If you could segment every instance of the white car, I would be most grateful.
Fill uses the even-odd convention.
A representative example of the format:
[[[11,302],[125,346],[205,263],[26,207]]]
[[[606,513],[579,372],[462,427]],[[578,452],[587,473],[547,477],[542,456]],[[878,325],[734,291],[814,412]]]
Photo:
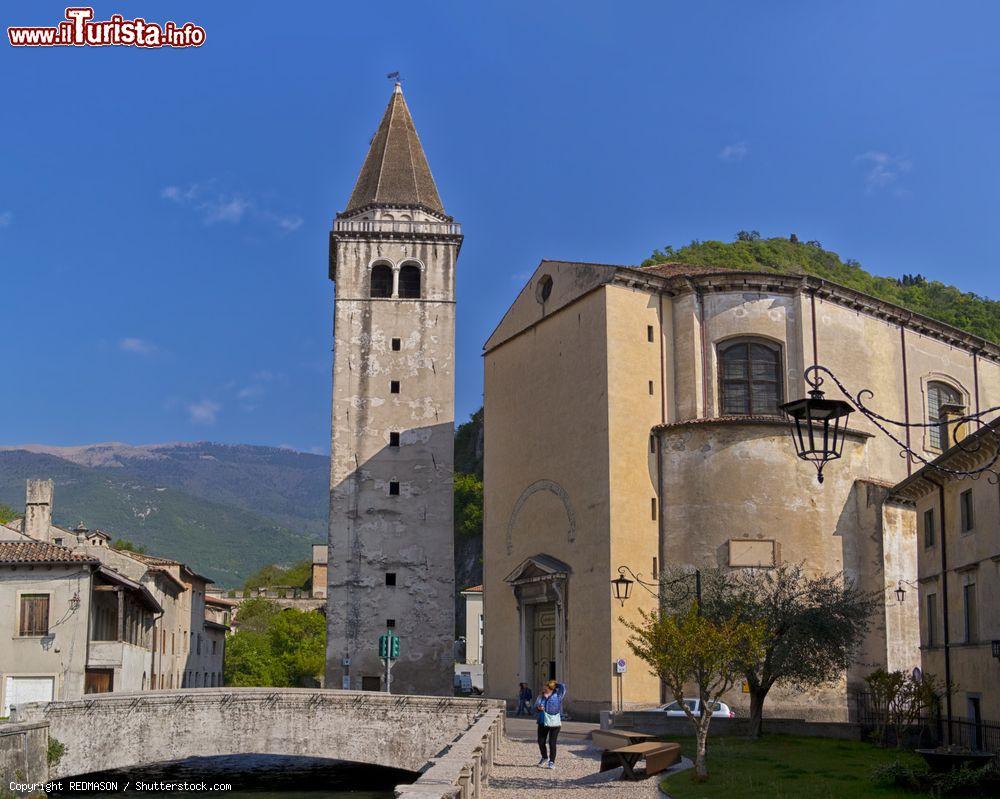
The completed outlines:
[[[716,702],[711,705],[713,717],[735,718],[735,714],[729,706],[722,702]],[[667,713],[667,715],[677,717],[686,717],[686,713],[679,703],[675,702],[662,706],[657,710]],[[700,715],[700,700],[695,698],[685,698],[683,701],[695,716]]]

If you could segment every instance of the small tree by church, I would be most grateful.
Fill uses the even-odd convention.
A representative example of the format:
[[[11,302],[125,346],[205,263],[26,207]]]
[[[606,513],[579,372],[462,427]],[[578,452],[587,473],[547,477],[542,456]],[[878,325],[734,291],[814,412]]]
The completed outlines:
[[[715,620],[731,619],[759,623],[765,632],[763,644],[757,655],[743,659],[741,670],[750,694],[749,736],[754,739],[761,735],[764,700],[776,682],[798,688],[816,687],[839,678],[854,661],[881,595],[863,590],[841,573],[810,575],[798,564],[783,564],[773,569],[717,570],[703,571],[703,614]],[[676,610],[687,606],[687,595],[668,581],[663,584],[663,601],[666,608]]]
[[[764,638],[762,623],[742,621],[735,617],[724,620],[716,620],[700,614],[696,603],[690,603],[686,609],[677,613],[640,611],[642,621],[638,624],[620,619],[632,633],[627,644],[635,655],[649,665],[651,672],[659,677],[683,709],[694,728],[696,741],[695,781],[708,779],[707,756],[707,739],[713,708],[722,695],[731,688],[742,674],[741,663],[760,657]],[[695,714],[683,701],[686,686],[697,685],[696,691],[700,702],[699,714]]]

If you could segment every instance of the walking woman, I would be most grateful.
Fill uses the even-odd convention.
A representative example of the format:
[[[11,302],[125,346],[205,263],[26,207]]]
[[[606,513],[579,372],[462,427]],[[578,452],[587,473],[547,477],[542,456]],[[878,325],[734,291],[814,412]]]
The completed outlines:
[[[565,685],[554,680],[549,680],[536,700],[535,708],[538,713],[538,743],[541,755],[540,767],[554,768],[557,750],[557,740],[561,725],[561,716],[562,702],[566,692]]]

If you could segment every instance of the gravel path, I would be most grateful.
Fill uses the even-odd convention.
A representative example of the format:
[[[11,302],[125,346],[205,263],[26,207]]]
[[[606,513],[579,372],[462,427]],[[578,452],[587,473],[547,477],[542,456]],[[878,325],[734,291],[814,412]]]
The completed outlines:
[[[484,799],[522,799],[542,794],[553,797],[563,797],[603,799],[655,799],[659,797],[658,784],[663,775],[658,775],[639,782],[620,781],[621,768],[599,774],[600,752],[587,742],[568,740],[565,744],[560,740],[556,766],[554,771],[538,767],[539,753],[535,742],[508,739],[499,754],[490,775],[489,786],[484,793]]]

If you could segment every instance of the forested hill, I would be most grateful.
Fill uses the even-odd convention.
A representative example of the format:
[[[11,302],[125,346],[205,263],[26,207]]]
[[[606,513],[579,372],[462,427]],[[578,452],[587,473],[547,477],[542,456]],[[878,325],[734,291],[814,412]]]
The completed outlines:
[[[810,274],[845,286],[949,324],[995,343],[1000,343],[1000,302],[918,275],[904,275],[899,278],[881,277],[871,274],[854,259],[841,260],[839,254],[823,249],[817,241],[801,242],[794,239],[777,238],[761,239],[756,232],[741,231],[734,242],[696,241],[678,249],[669,246],[655,252],[642,265],[675,262],[737,270],[789,274]]]

